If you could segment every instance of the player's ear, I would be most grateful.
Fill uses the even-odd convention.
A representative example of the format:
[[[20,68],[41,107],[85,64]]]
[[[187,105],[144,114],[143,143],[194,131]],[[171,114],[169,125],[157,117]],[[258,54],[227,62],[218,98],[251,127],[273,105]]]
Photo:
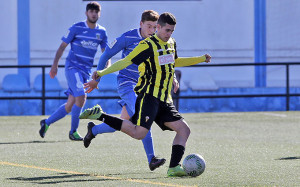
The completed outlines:
[[[142,27],[143,23],[144,22],[140,21],[140,27]]]
[[[159,24],[158,23],[156,27],[157,29],[157,30],[161,29],[161,25]]]

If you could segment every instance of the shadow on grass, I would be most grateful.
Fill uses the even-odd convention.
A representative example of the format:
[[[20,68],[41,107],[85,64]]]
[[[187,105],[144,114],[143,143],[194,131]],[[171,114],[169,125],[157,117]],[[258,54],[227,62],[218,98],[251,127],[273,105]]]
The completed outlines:
[[[37,184],[51,184],[68,183],[79,182],[98,181],[102,181],[115,180],[113,179],[87,179],[86,177],[92,177],[91,175],[87,174],[66,174],[62,173],[59,175],[54,176],[36,177],[31,177],[27,178],[25,177],[21,177],[7,178],[7,180],[29,182]],[[82,177],[84,177],[85,178],[80,179],[78,179]]]
[[[300,156],[297,156],[293,157],[284,157],[277,159],[274,160],[293,160],[300,159]]]
[[[4,145],[15,144],[28,144],[43,143],[51,143],[66,142],[71,142],[69,141],[28,141],[26,142],[0,142],[0,145]]]
[[[154,173],[152,172],[148,172],[149,176],[148,174],[149,177],[130,177],[130,179],[136,180],[140,180],[145,179],[143,180],[159,179],[159,178],[161,179],[166,178],[166,179],[170,178],[175,179],[190,178],[194,178],[190,176],[174,177],[169,177],[168,178],[167,173],[165,175],[159,176],[153,176]],[[138,175],[142,174],[140,172],[136,172],[136,173],[130,172],[132,173],[120,173],[108,174],[104,176],[112,176],[110,177],[119,176],[134,175]]]

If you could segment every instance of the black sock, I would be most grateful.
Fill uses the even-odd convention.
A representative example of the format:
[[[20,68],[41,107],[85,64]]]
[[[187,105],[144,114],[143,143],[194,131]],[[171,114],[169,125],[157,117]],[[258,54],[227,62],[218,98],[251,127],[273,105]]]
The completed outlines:
[[[111,116],[107,114],[104,114],[104,113],[97,119],[105,123],[116,130],[120,131],[121,129],[122,124],[123,120],[117,117]]]
[[[185,148],[185,147],[181,145],[173,145],[172,147],[172,151],[170,163],[170,167],[169,165],[170,168],[175,167],[178,165],[179,165],[179,163],[181,160],[184,154]]]

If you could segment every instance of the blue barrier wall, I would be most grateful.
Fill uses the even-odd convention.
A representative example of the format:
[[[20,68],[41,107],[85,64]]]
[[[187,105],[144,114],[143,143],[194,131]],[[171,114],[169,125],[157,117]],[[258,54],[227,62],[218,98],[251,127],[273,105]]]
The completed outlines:
[[[179,99],[179,110],[181,113],[204,112],[233,112],[256,111],[286,111],[286,97],[254,97],[252,98],[213,98],[205,99],[207,98],[195,99]],[[1,100],[0,111],[0,115],[41,115],[42,107],[42,101],[38,100]],[[199,96],[210,95],[214,96],[221,95],[264,94],[285,94],[287,88],[222,88],[216,91],[194,91],[190,89],[185,91],[181,91],[180,96]],[[105,112],[112,114],[119,114],[122,108],[117,104],[118,99],[90,99],[88,98],[86,103],[85,108],[91,107],[97,104],[101,105]],[[7,92],[2,89],[0,92],[0,97],[12,96],[41,96],[41,91],[32,90],[24,92]],[[62,104],[67,101],[64,99],[60,99],[56,100],[50,99],[46,101],[46,115],[50,115],[52,113]],[[88,97],[102,96],[118,96],[116,91],[102,91],[97,90],[88,95]],[[290,110],[300,110],[300,97],[290,97]],[[61,91],[47,91],[45,96],[65,96],[63,90]],[[300,92],[300,88],[291,88],[290,91],[291,94]]]

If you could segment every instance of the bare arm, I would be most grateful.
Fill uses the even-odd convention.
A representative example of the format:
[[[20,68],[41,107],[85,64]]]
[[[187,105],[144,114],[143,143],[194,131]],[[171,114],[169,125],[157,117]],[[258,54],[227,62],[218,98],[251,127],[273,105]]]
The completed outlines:
[[[68,44],[64,42],[62,42],[57,51],[52,65],[51,69],[49,73],[50,77],[53,78],[56,76],[58,69],[58,64],[61,57],[64,51]]]

